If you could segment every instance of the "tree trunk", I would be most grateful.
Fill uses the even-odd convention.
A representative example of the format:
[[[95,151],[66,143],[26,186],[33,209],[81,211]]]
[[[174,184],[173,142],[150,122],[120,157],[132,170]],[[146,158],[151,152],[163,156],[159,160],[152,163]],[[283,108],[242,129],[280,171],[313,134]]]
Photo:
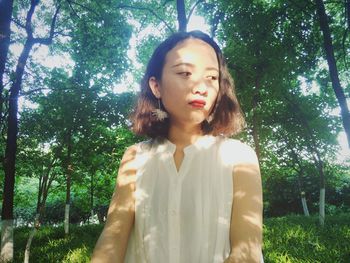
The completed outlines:
[[[319,207],[319,222],[321,226],[323,226],[325,221],[325,179],[323,167],[323,162],[321,161],[319,155],[318,157],[318,165],[320,180],[320,188]]]
[[[67,135],[67,148],[66,167],[66,198],[65,211],[64,224],[65,234],[68,235],[69,233],[69,223],[70,203],[70,196],[71,184],[72,166],[71,162],[72,142],[72,130],[70,130]]]
[[[305,192],[301,192],[301,199],[303,210],[305,216],[309,216],[309,212],[305,196]]]
[[[322,0],[316,0],[317,13],[318,15],[321,30],[323,34],[324,47],[326,54],[326,58],[328,63],[330,76],[332,84],[333,89],[341,109],[341,115],[345,132],[347,136],[348,145],[350,149],[350,113],[348,108],[346,99],[344,91],[340,83],[334,52],[331,34],[328,21],[328,17],[326,13],[324,4]]]
[[[7,57],[10,41],[11,30],[10,29],[11,20],[13,5],[13,0],[1,0],[0,3],[0,132],[3,124],[3,105],[4,101],[3,96],[3,92],[4,86],[3,79]]]
[[[15,74],[14,81],[10,88],[9,105],[8,121],[6,145],[4,163],[4,170],[5,174],[4,185],[2,209],[1,217],[2,221],[1,252],[1,257],[5,260],[13,260],[13,204],[14,196],[15,174],[17,144],[18,124],[17,113],[18,115],[18,98],[21,87],[24,70],[30,52],[34,43],[34,40],[32,34],[31,19],[38,1],[32,1],[26,19],[26,24],[27,38],[17,64]]]
[[[295,149],[291,148],[293,159],[294,162],[299,166],[299,170],[297,169],[296,169],[298,173],[298,182],[300,194],[301,200],[301,204],[303,208],[304,214],[306,216],[310,216],[309,210],[307,206],[304,189],[304,183],[303,176],[304,170],[302,165],[298,158],[298,156],[294,150]]]
[[[298,176],[298,180],[299,188],[301,195],[301,199],[303,210],[305,216],[309,216],[309,212],[306,200],[305,193],[303,189],[304,189],[304,184],[303,175],[304,171],[303,167],[301,163],[298,159],[297,155],[293,149],[292,149],[294,157],[293,159],[296,161],[299,167]]]
[[[17,145],[18,123],[17,115],[18,113],[18,97],[21,87],[22,79],[24,71],[24,67],[26,63],[33,44],[32,39],[28,38],[26,42],[23,50],[21,54],[16,68],[15,79],[13,84],[10,90],[9,113],[8,118],[8,127],[6,145],[4,164],[5,175],[3,197],[2,213],[1,215],[2,221],[13,220],[13,202],[14,196],[15,174],[15,168]],[[13,236],[11,237],[1,238],[2,242],[9,242],[13,243]],[[12,253],[12,255],[3,255],[3,252],[0,253],[6,258],[13,258],[13,251],[7,250],[6,254],[7,253]],[[1,248],[7,247],[6,243],[2,243]]]
[[[305,216],[309,216],[309,212],[305,196],[304,187],[304,182],[303,177],[304,171],[302,163],[299,160],[298,156],[293,147],[293,143],[292,145],[289,141],[286,141],[286,143],[289,147],[290,152],[291,150],[291,156],[294,164],[295,163],[298,165],[299,169],[292,166],[292,168],[296,171],[298,175],[297,180],[299,189],[301,196],[301,200],[303,211]]]
[[[324,226],[325,220],[325,188],[321,188],[320,190],[320,194],[319,203],[320,201],[319,210],[319,222],[321,226]]]
[[[91,187],[90,196],[91,216],[91,220],[93,220],[94,212],[94,202],[93,204],[94,196],[94,171],[92,171],[91,174]],[[90,221],[89,222],[90,224]]]
[[[304,189],[303,176],[303,168],[301,164],[297,158],[296,160],[297,156],[296,154],[293,150],[293,154],[296,156],[293,159],[297,161],[300,170],[298,172],[298,180],[299,190],[301,194],[301,200],[303,211],[305,216],[309,216],[309,212],[306,200],[305,193],[303,190]]]
[[[68,235],[69,233],[69,220],[70,204],[68,203],[66,203],[65,206],[64,224],[65,235]]]
[[[319,221],[321,225],[324,225],[325,215],[325,176],[323,168],[323,163],[320,152],[319,151],[317,147],[317,144],[314,138],[313,133],[306,118],[304,116],[302,111],[297,103],[295,101],[297,100],[290,99],[287,97],[285,97],[288,102],[295,107],[292,107],[297,110],[294,113],[301,121],[306,130],[305,131],[308,136],[309,137],[307,142],[306,142],[311,153],[312,153],[312,157],[319,174],[320,189],[319,210]]]
[[[259,101],[259,86],[260,84],[258,78],[256,78],[255,85],[255,89],[253,90],[254,94],[253,93],[252,107],[253,113],[252,120],[253,118],[252,123],[253,127],[252,128],[252,133],[255,147],[255,151],[259,160],[260,160],[260,151],[259,132],[259,124],[257,110],[258,105]]]
[[[12,219],[7,219],[9,220],[2,219],[1,228],[1,249],[0,262],[9,262],[13,260],[13,224],[14,220]]]
[[[40,175],[39,185],[38,198],[36,212],[36,216],[34,220],[34,225],[26,244],[24,261],[25,263],[29,263],[30,253],[30,249],[32,241],[36,233],[39,229],[41,225],[42,218],[45,210],[48,193],[55,176],[53,175],[49,177],[50,173],[55,162],[55,158],[53,158],[48,167],[46,173],[41,176]]]
[[[13,228],[13,202],[14,196],[15,174],[18,127],[18,121],[17,117],[18,113],[18,97],[20,92],[24,70],[31,50],[35,43],[45,44],[47,45],[51,44],[54,33],[54,29],[57,17],[60,7],[57,8],[51,24],[50,37],[45,39],[43,38],[33,38],[32,19],[35,9],[39,2],[39,0],[32,0],[30,7],[27,13],[25,29],[26,29],[27,37],[25,41],[24,47],[16,65],[15,77],[10,89],[8,121],[6,145],[4,163],[4,169],[5,173],[3,197],[2,210],[1,216],[4,232],[2,228],[1,247],[1,257],[7,259],[13,260],[13,230],[9,230]]]
[[[24,263],[29,263],[30,253],[30,249],[32,241],[35,235],[38,230],[36,227],[32,227],[34,228],[31,230],[29,238],[28,238],[25,250],[24,261]]]
[[[26,247],[25,250],[24,263],[29,263],[30,251],[31,244],[34,237],[34,236],[38,230],[40,225],[40,213],[37,213],[34,221],[34,225],[32,230],[27,241]]]
[[[347,19],[347,29],[350,30],[350,0],[346,0],[345,7],[345,11]]]
[[[179,26],[178,31],[181,32],[186,32],[187,30],[187,22],[188,22],[186,17],[185,4],[184,0],[178,0],[176,1],[177,5],[177,17]]]
[[[316,147],[316,145],[312,142],[314,144],[310,147],[314,149],[315,154],[313,157],[315,164],[318,170],[319,176],[319,185],[320,189],[319,202],[319,222],[321,226],[323,226],[325,222],[325,178],[323,166],[323,162],[320,154]]]

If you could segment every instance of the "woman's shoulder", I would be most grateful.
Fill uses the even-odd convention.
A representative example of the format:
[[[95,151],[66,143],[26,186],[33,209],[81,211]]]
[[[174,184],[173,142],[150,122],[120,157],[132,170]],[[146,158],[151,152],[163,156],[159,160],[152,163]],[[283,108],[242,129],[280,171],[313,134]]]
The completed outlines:
[[[228,161],[233,164],[246,163],[258,163],[258,159],[254,149],[249,145],[246,143],[236,139],[221,137],[220,139],[219,137],[220,146],[220,150],[222,154],[223,157]]]
[[[142,141],[134,144],[126,148],[121,163],[121,165],[126,166],[130,169],[135,169],[137,170],[144,162],[146,160],[151,156],[151,152],[154,147],[154,142],[151,140],[145,140],[147,141]]]
[[[139,142],[138,142],[128,147],[125,152],[126,154],[128,153],[132,153],[135,157],[138,156],[146,154],[149,154],[155,151],[156,150],[159,143],[157,139],[149,139]]]

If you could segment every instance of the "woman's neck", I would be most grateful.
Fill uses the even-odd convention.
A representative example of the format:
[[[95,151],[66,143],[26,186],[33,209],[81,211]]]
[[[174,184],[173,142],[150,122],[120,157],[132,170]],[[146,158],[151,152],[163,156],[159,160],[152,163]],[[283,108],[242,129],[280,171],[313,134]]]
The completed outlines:
[[[192,126],[194,125],[170,125],[168,137],[169,140],[177,146],[177,148],[182,148],[186,147],[186,146],[194,143],[199,137],[203,136],[203,132],[202,131],[200,125]]]

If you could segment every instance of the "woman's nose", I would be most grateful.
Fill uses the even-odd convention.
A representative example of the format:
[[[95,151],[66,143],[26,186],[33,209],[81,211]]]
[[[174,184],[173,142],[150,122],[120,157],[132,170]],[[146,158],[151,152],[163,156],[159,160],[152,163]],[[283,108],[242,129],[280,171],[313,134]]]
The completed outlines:
[[[194,86],[193,91],[194,94],[207,95],[208,91],[207,82],[206,84],[205,80],[200,80],[202,81],[198,81]]]

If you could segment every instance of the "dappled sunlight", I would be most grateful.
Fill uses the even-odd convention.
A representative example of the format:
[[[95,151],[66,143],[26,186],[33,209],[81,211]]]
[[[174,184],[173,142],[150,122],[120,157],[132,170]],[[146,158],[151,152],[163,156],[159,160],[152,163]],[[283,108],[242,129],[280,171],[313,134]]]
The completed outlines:
[[[131,186],[134,182],[135,179],[133,175],[137,172],[136,171],[135,169],[131,169],[129,170],[124,172],[128,175],[127,177],[123,177],[118,180],[119,188],[117,189],[122,190],[121,187],[131,187]]]
[[[243,220],[244,220],[245,224],[250,228],[254,228],[255,230],[262,231],[262,225],[261,218],[259,213],[251,212],[246,212],[246,213],[241,215]]]
[[[262,232],[263,228],[262,221],[262,209],[263,205],[260,173],[258,164],[254,160],[254,156],[249,154],[244,157],[248,157],[248,162],[239,163],[234,166],[233,173],[234,178],[233,182],[234,190],[232,213],[231,239],[233,260],[227,262],[260,262],[261,256]]]

